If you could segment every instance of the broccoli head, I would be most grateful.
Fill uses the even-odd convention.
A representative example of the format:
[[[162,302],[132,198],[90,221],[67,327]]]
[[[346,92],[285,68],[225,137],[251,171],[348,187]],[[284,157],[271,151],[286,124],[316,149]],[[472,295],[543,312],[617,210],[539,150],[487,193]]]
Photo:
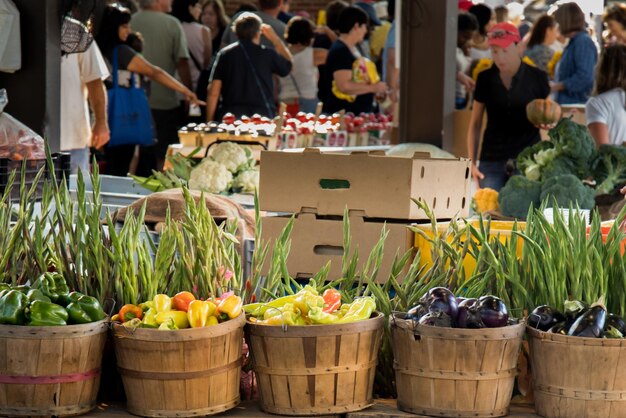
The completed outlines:
[[[553,207],[555,203],[559,207],[567,208],[572,207],[577,207],[581,209],[592,209],[595,205],[595,193],[593,189],[584,185],[580,179],[574,175],[570,174],[552,177],[544,181],[541,188],[540,201],[546,203],[548,207]]]
[[[626,183],[626,147],[611,145],[603,145],[599,148],[593,172],[597,184],[596,189],[596,194],[610,194],[616,188]]]
[[[566,157],[572,161],[575,171],[574,173],[580,178],[586,178],[590,173],[590,163],[596,156],[595,143],[586,126],[575,123],[569,118],[562,118],[555,127],[549,131],[549,135],[557,150],[559,155]]]
[[[575,163],[570,159],[566,157],[562,156],[557,156],[557,157],[548,162],[541,170],[541,180],[543,181],[550,178],[563,175],[570,174],[576,175]]]
[[[542,186],[540,182],[531,180],[524,176],[520,175],[513,175],[507,182],[504,187],[500,190],[499,197],[499,205],[503,215],[513,217],[520,219],[525,219],[532,203],[534,208],[539,208],[541,191]]]
[[[541,141],[529,147],[528,147],[521,151],[517,158],[517,168],[519,172],[525,175],[530,179],[535,180],[539,180],[540,174],[540,165],[536,159],[536,155],[544,155],[546,151],[554,149],[554,144],[549,141]]]

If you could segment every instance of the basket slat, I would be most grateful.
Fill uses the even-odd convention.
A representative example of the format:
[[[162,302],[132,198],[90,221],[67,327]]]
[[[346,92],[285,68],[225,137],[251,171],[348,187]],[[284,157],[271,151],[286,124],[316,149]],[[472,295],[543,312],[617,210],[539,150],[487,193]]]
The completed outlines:
[[[286,415],[320,415],[358,411],[372,404],[372,392],[378,352],[381,342],[384,317],[380,313],[375,318],[350,324],[290,327],[285,330],[281,327],[261,325],[248,322],[247,327],[249,342],[260,392],[261,408],[267,412]]]
[[[392,335],[398,393],[398,408],[404,411],[419,414],[454,417],[470,416],[481,417],[503,416],[507,414],[517,370],[516,365],[524,329],[523,324],[500,328],[473,330],[433,327],[418,325],[410,321],[394,318],[392,322]]]

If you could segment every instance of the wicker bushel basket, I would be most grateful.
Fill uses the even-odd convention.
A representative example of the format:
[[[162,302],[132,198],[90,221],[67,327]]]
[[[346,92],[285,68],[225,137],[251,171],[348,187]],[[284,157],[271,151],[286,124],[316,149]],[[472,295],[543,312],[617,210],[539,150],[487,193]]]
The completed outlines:
[[[8,325],[0,325],[0,416],[66,416],[83,414],[94,408],[100,383],[100,371],[104,344],[107,336],[107,320],[87,324],[52,327],[39,327]]]
[[[394,317],[391,326],[399,409],[416,414],[449,417],[494,417],[507,415],[517,371],[516,367],[521,343],[525,328],[523,324],[514,325],[500,328],[468,329],[447,328],[419,325],[412,321]]]
[[[135,415],[151,417],[173,417],[202,416],[219,413],[235,407],[240,401],[239,388],[242,357],[243,327],[246,321],[243,314],[236,318],[214,326],[168,331],[141,328],[131,331],[118,324],[114,324],[113,332],[118,369],[122,377],[127,398],[127,409]]]
[[[619,418],[626,417],[626,377],[622,372],[626,364],[626,339],[616,339],[574,337],[544,332],[528,327],[532,371],[536,410],[539,415],[550,418]]]
[[[363,409],[373,404],[373,386],[378,353],[382,338],[384,319],[382,314],[378,313],[370,319],[347,324],[299,326],[287,327],[260,325],[248,322],[246,328],[260,395],[261,408],[267,412],[284,415],[320,415],[353,412]]]

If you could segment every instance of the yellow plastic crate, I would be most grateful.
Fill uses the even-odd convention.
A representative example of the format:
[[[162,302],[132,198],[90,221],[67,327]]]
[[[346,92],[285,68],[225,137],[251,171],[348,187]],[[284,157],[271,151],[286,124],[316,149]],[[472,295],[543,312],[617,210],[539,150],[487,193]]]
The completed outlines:
[[[511,221],[491,221],[489,236],[490,240],[496,237],[503,243],[511,239],[512,230],[515,223]],[[432,264],[431,243],[419,234],[415,234],[415,248],[421,251],[420,265],[429,268]],[[476,266],[476,260],[472,255],[468,254],[463,261],[463,266],[467,277],[471,275]],[[431,224],[419,224],[413,226],[425,232],[429,238],[433,238],[433,233]],[[448,228],[449,222],[436,224],[439,233],[445,232]],[[523,239],[518,237],[517,257],[521,257],[523,243]],[[476,228],[480,227],[479,220],[471,220],[467,222]],[[518,230],[525,230],[525,222],[517,222],[517,226]],[[450,236],[447,241],[451,242],[452,238]],[[472,238],[475,242],[477,241],[473,236]]]

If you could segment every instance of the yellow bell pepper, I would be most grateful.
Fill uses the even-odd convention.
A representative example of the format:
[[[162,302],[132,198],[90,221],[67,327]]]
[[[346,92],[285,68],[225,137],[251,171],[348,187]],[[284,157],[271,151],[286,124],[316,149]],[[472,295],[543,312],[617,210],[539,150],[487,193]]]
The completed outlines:
[[[162,325],[162,324],[170,319],[173,320],[174,324],[176,325],[177,329],[184,329],[190,327],[189,321],[186,312],[180,311],[167,311],[165,312],[158,312],[156,316],[156,321],[158,325]]]
[[[243,302],[241,297],[234,295],[230,295],[225,299],[220,302],[218,306],[218,311],[227,315],[231,320],[237,317],[241,314],[243,306]]]
[[[209,316],[211,316],[211,310],[215,311],[215,305],[210,302],[207,302],[199,300],[194,300],[188,305],[187,316],[191,327],[193,328],[202,327],[206,326]],[[213,307],[209,306],[213,304]]]
[[[179,329],[172,318],[168,318],[167,320],[162,323],[161,324],[158,328],[160,330],[164,330],[168,331],[171,330],[175,330]]]
[[[296,294],[294,305],[303,315],[307,315],[310,309],[317,307],[324,308],[324,301],[323,297],[318,294],[315,290],[308,289],[307,290],[308,286]]]
[[[157,314],[156,310],[153,307],[152,309],[148,309],[144,314],[144,316],[142,320],[142,326],[148,328],[156,328],[160,325],[157,322],[156,318]]]
[[[207,320],[206,326],[211,326],[218,325],[219,322],[217,317],[213,316],[209,316]]]
[[[342,317],[338,319],[335,323],[349,323],[369,319],[376,308],[376,303],[373,297],[367,296],[356,299],[350,304],[348,309]]]
[[[172,302],[170,297],[164,294],[158,294],[153,298],[155,310],[159,313],[169,311],[171,310],[172,306]]]
[[[152,301],[149,301],[139,304],[139,307],[143,310],[141,311],[146,312],[150,309],[155,309],[155,305],[154,300],[150,300]]]

